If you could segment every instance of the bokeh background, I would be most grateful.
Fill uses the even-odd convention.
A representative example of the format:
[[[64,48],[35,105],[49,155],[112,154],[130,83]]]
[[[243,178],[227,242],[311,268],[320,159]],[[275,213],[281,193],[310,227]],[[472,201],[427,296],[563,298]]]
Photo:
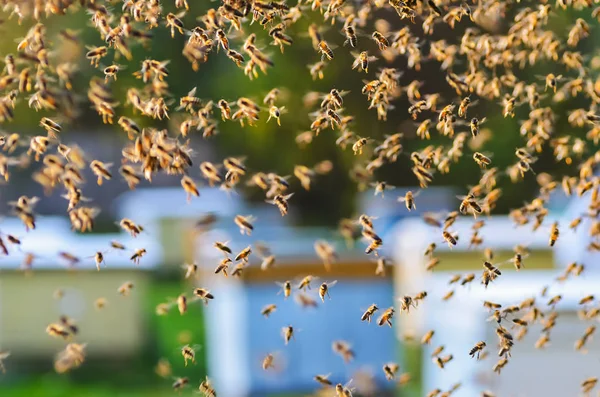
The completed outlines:
[[[295,41],[282,55],[276,46],[270,51],[276,66],[252,82],[222,53],[214,54],[196,73],[181,53],[186,36],[171,37],[165,26],[153,30],[154,37],[147,47],[133,47],[133,60],[115,59],[127,67],[111,85],[115,97],[124,103],[126,90],[142,83],[132,76],[144,59],[169,60],[169,90],[175,101],[196,86],[196,95],[204,99],[233,101],[244,95],[258,102],[273,88],[281,88],[286,109],[281,127],[263,117],[254,127],[242,128],[234,122],[220,123],[215,137],[190,136],[196,161],[218,161],[229,156],[245,156],[248,169],[289,175],[299,163],[310,167],[324,160],[333,161],[333,171],[317,177],[310,190],[305,192],[292,177],[293,195],[290,215],[282,220],[275,209],[264,204],[261,191],[243,188],[228,200],[226,194],[206,187],[197,201],[187,205],[178,177],[160,176],[151,184],[143,181],[133,193],[117,178],[100,187],[90,182],[84,192],[102,209],[91,237],[72,233],[64,217],[66,204],[58,191],[46,197],[27,170],[13,172],[10,184],[0,184],[0,231],[15,230],[31,250],[39,253],[41,266],[29,276],[20,271],[20,253],[0,258],[0,348],[12,351],[5,375],[0,375],[0,396],[170,396],[173,376],[188,376],[191,386],[180,395],[192,394],[206,374],[221,377],[225,344],[241,346],[240,383],[248,381],[256,395],[292,395],[294,387],[301,396],[317,386],[289,375],[315,368],[347,381],[365,366],[381,380],[381,366],[387,361],[399,361],[402,371],[411,373],[411,381],[402,388],[381,387],[380,395],[393,389],[404,395],[424,395],[422,372],[429,358],[417,343],[407,342],[400,331],[359,323],[360,312],[377,300],[383,308],[392,305],[401,285],[395,268],[404,254],[397,250],[407,219],[429,211],[449,211],[459,206],[455,194],[465,194],[482,174],[467,155],[447,175],[435,175],[435,189],[422,192],[417,201],[418,211],[409,213],[396,198],[417,185],[408,156],[377,171],[376,178],[398,187],[382,198],[369,189],[360,192],[350,175],[356,159],[349,147],[344,151],[334,143],[338,133],[326,129],[304,148],[295,141],[298,134],[308,130],[311,121],[302,99],[307,92],[327,92],[332,88],[349,91],[343,106],[356,120],[353,130],[360,136],[382,139],[385,134],[404,133],[404,153],[449,141],[434,134],[429,142],[415,139],[415,125],[405,110],[411,105],[404,97],[395,102],[386,122],[379,121],[360,92],[364,76],[351,69],[352,58],[336,28],[324,28],[323,36],[335,46],[336,59],[326,67],[324,80],[312,80],[306,65],[320,60],[305,32],[312,21],[321,21],[318,13],[310,11],[289,30]],[[173,310],[163,316],[155,315],[155,306],[210,281],[183,281],[182,263],[196,261],[210,269],[217,263],[209,244],[216,238],[230,239],[235,250],[257,241],[266,241],[281,260],[283,270],[268,276],[250,269],[238,286],[218,286],[230,302],[210,309],[195,303],[184,316]],[[77,62],[80,70],[74,81],[74,91],[84,97],[90,77],[102,74],[88,65],[84,45],[99,45],[103,42],[89,23],[89,16],[83,9],[63,16],[51,16],[43,21],[55,48],[53,58]],[[92,257],[96,245],[123,238],[116,223],[123,217],[135,219],[147,229],[142,241],[150,253],[139,269],[128,265],[127,257],[114,258],[100,274],[95,271],[92,258],[85,259],[79,271],[68,271],[51,255],[74,244]],[[281,317],[266,327],[259,312],[263,304],[280,300],[275,282],[309,273],[342,280],[332,290],[331,307],[305,312],[293,303],[279,309]],[[105,125],[90,106],[83,106],[60,135],[65,141],[78,144],[89,157],[118,164],[126,135],[115,125]],[[493,153],[493,164],[502,171],[514,163],[514,149],[523,145],[518,122],[529,109],[518,110],[516,118],[502,118],[500,104],[481,101],[469,112],[488,119],[476,144],[478,152]],[[386,277],[374,276],[375,264],[363,254],[361,245],[349,250],[335,229],[342,218],[357,218],[362,213],[378,216],[376,224],[386,242],[382,254],[391,260]],[[83,366],[67,374],[55,374],[51,360],[62,345],[46,336],[43,327],[65,313],[79,321],[81,341],[89,343],[90,355]],[[419,72],[407,68],[405,59],[399,56],[391,65],[381,58],[371,68],[387,66],[402,70],[401,86],[422,80],[421,93],[440,93],[444,99],[454,99],[437,62],[425,60]],[[264,379],[260,369],[260,355],[279,349],[286,356],[278,330],[290,320],[303,318],[296,346],[285,358],[280,380]],[[538,187],[532,174],[516,185],[505,178],[498,180],[503,195],[494,213],[501,217],[533,197]],[[7,203],[22,195],[44,197],[35,209],[41,216],[40,229],[26,235],[11,219]],[[342,259],[333,275],[322,274],[311,244],[320,237],[336,243]],[[16,44],[31,26],[30,20],[19,24],[5,12],[2,16],[0,54],[15,52]],[[43,115],[19,106],[13,122],[3,126],[3,133],[18,132],[24,136],[40,132],[38,121]],[[566,110],[584,106],[573,99],[559,103],[547,102],[557,113],[556,132],[584,138],[588,129],[569,126]],[[550,172],[556,179],[577,173],[576,167],[555,160],[551,150],[545,150],[535,165],[535,173]],[[595,25],[588,10],[568,10],[552,15],[549,27],[564,38],[577,17]],[[358,360],[350,368],[330,351],[333,339],[352,339]],[[257,232],[250,238],[241,238],[232,220],[234,214],[252,214],[258,217]],[[446,273],[468,269],[475,253],[442,253]],[[457,45],[468,23],[460,23],[453,29],[437,24],[433,38]],[[556,63],[540,62],[536,67],[513,71],[520,79],[531,81],[556,70]],[[527,272],[560,266],[549,251],[535,251]],[[188,28],[198,25],[197,18],[218,4],[198,1],[182,19]],[[375,10],[377,18],[388,22],[392,32],[410,24],[391,12]],[[211,233],[199,233],[193,222],[209,212],[219,219]],[[179,349],[185,344],[200,345],[196,364],[185,366]],[[597,55],[597,29],[577,49],[589,59]],[[556,218],[577,204],[558,196],[549,203]],[[153,121],[136,117],[140,125],[177,130],[178,120]],[[237,340],[218,339],[216,323],[221,317],[221,326],[248,327],[238,334],[222,333]],[[129,300],[121,299],[115,289],[127,279],[137,284]],[[78,31],[80,46],[58,39],[62,29]],[[506,33],[515,9],[489,28]],[[110,304],[101,312],[94,312],[93,300],[105,295]],[[251,26],[244,33],[256,32],[265,45],[268,38],[260,26]],[[56,288],[65,288],[66,296],[60,302],[51,297]],[[368,37],[360,37],[372,53],[376,53],[376,44]],[[343,334],[330,324],[337,312],[339,328],[356,332]],[[318,353],[313,359],[301,346],[311,344]],[[120,106],[117,114],[135,118],[128,109]],[[177,12],[171,2],[164,2],[164,12]],[[503,231],[491,222],[490,236]],[[245,318],[238,323],[229,322],[236,314]],[[410,28],[419,36],[421,30],[416,24]],[[122,7],[120,2],[107,3],[112,7]],[[196,166],[191,176],[200,179]],[[242,39],[232,39],[237,49]],[[514,232],[514,245],[521,234]],[[524,1],[521,6],[538,4]]]

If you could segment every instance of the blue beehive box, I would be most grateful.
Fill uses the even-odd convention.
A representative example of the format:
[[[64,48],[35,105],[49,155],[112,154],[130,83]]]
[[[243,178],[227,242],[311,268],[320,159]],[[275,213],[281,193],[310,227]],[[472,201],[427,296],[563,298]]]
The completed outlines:
[[[369,368],[380,390],[388,389],[395,384],[386,380],[381,368],[388,362],[397,361],[399,352],[394,330],[389,327],[361,321],[362,313],[374,302],[383,310],[394,305],[393,298],[394,294],[390,267],[385,278],[374,274],[376,266],[373,258],[364,254],[364,245],[358,241],[355,249],[349,251],[343,241],[330,238],[335,234],[316,229],[295,229],[282,225],[274,227],[257,227],[251,236],[241,236],[237,229],[222,229],[201,237],[199,242],[198,264],[206,270],[199,282],[200,286],[210,289],[216,298],[206,307],[207,347],[209,375],[217,390],[224,395],[233,397],[266,396],[281,393],[308,393],[321,387],[313,378],[317,374],[329,374],[333,383],[346,383],[357,370]],[[241,279],[214,274],[214,269],[223,256],[211,246],[214,240],[228,241],[234,253],[257,241],[265,242],[277,259],[275,267],[266,271],[260,270],[260,258],[254,257]],[[314,242],[326,235],[329,242],[335,245],[339,258],[328,274],[314,250]],[[319,303],[316,308],[306,308],[299,305],[294,298],[298,280],[309,274],[319,277],[307,294]],[[332,343],[339,340],[349,343],[356,358],[347,364],[332,348]],[[337,280],[337,284],[330,289],[331,298],[322,303],[317,293],[319,284]],[[280,293],[281,287],[275,284],[287,280],[293,281],[293,295],[287,299]],[[263,371],[262,359],[269,353],[274,354],[276,368],[272,371]],[[281,328],[292,325],[296,331],[293,339],[285,346]],[[278,309],[267,318],[261,315],[262,308],[269,304],[276,304]]]

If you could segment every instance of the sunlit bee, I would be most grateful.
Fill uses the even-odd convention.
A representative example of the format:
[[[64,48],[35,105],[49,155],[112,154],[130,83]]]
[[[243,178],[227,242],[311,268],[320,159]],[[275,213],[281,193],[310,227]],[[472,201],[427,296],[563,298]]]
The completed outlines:
[[[109,180],[113,177],[109,170],[113,163],[103,163],[97,160],[93,160],[90,164],[90,168],[97,177],[97,184],[102,185],[104,179]]]
[[[103,46],[99,47],[87,47],[89,51],[86,54],[86,58],[90,60],[90,64],[93,66],[98,67],[101,59],[102,58],[107,55],[108,51],[107,47]]]
[[[105,67],[103,71],[105,75],[105,82],[108,82],[109,78],[113,78],[116,82],[118,72],[124,69],[126,67],[119,65],[115,64]]]
[[[374,56],[369,56],[368,52],[367,51],[363,51],[358,54],[354,53],[353,54],[355,58],[352,65],[352,69],[360,68],[359,69],[359,70],[363,70],[365,73],[369,73],[368,72],[369,63],[374,61],[378,58]],[[383,91],[380,92],[383,94]]]
[[[288,280],[282,283],[276,282],[277,285],[281,287],[281,291],[278,292],[278,294],[282,292],[283,292],[285,298],[287,299],[291,294],[292,288],[291,282]]]
[[[473,155],[473,158],[478,165],[483,168],[485,168],[489,165],[491,164],[491,159],[488,157],[479,152],[475,152]]]
[[[337,283],[337,280],[336,280],[329,283],[325,282],[320,285],[318,293],[319,293],[319,297],[321,298],[322,302],[325,302],[325,296],[327,296],[331,299],[330,295],[329,294],[329,288],[333,286]]]
[[[399,203],[400,202],[404,202],[406,207],[408,211],[410,211],[414,209],[416,210],[415,198],[419,195],[420,191],[414,193],[414,195],[412,191],[407,191],[403,197],[402,196],[398,198]]]
[[[320,384],[324,386],[331,386],[333,383],[328,379],[331,374],[326,374],[328,375],[315,375],[313,379]]]
[[[124,282],[118,289],[118,293],[124,296],[128,296],[131,292],[131,291],[134,287],[134,284],[131,282]]]
[[[245,60],[244,56],[240,53],[232,49],[228,49],[227,54],[228,58],[232,60],[238,67],[242,67],[242,66],[245,61]]]
[[[269,370],[270,368],[274,368],[274,358],[273,354],[267,354],[263,360],[262,365],[263,370]]]
[[[390,381],[394,379],[399,369],[399,365],[395,363],[388,363],[383,366],[383,371],[385,376],[387,380],[391,380]]]
[[[386,324],[390,327],[392,327],[392,323],[391,320],[395,312],[395,308],[391,307],[387,309],[386,309],[379,318],[377,322],[379,326],[384,326],[382,325]]]
[[[263,309],[261,311],[261,315],[262,315],[266,318],[268,318],[272,313],[276,311],[277,307],[275,304],[270,304],[263,307]]]
[[[130,258],[130,259],[134,264],[139,265],[140,263],[141,258],[147,253],[147,250],[143,248],[142,248],[134,251],[134,253]]]
[[[321,55],[321,61],[323,61],[326,59],[330,61],[334,59],[334,54],[332,50],[328,44],[323,40],[322,39],[319,43],[318,47],[318,51]]]
[[[187,201],[190,202],[192,196],[199,197],[200,194],[196,184],[189,176],[185,175],[184,175],[181,180],[181,184],[183,188],[187,195]]]
[[[554,222],[551,227],[551,229],[549,241],[549,246],[552,247],[554,246],[559,236],[558,222]]]
[[[344,45],[348,44],[352,47],[355,48],[357,45],[357,37],[355,29],[353,25],[349,25],[345,27],[344,28],[344,33],[346,38],[344,42]]]
[[[40,121],[40,126],[42,126],[48,133],[50,138],[56,138],[57,136],[56,134],[61,132],[62,131],[62,127],[57,123],[49,118],[45,117],[43,117]]]
[[[292,197],[294,193],[289,193],[291,194],[285,195],[278,194],[271,200],[266,200],[267,203],[275,205],[279,208],[281,215],[283,216],[287,215],[289,206],[288,204],[288,200]]]
[[[368,321],[370,324],[372,317],[377,310],[379,310],[378,306],[376,304],[372,304],[363,314],[361,317],[361,321]]]
[[[129,189],[135,189],[136,186],[141,182],[141,178],[138,174],[133,168],[132,166],[128,165],[123,165],[119,170],[120,175],[123,177],[128,185]]]
[[[269,111],[269,116],[266,122],[270,121],[271,118],[275,118],[277,120],[277,124],[281,127],[281,123],[280,118],[281,114],[285,112],[285,107],[270,106]]]
[[[449,232],[445,230],[442,233],[442,235],[444,239],[448,244],[450,247],[451,249],[454,245],[455,247],[457,243],[456,237],[454,236]]]
[[[209,291],[203,288],[195,288],[193,291],[193,295],[199,299],[202,300],[205,305],[208,305],[209,300],[213,300],[214,299],[214,295]]]
[[[139,127],[133,120],[123,116],[121,117],[120,117],[118,121],[118,125],[127,133],[128,137],[129,140],[133,140],[135,137],[135,135],[140,133],[141,129]]]
[[[287,326],[282,328],[282,335],[284,339],[286,345],[288,344],[290,340],[294,337],[294,328],[291,326]]]
[[[245,263],[247,263],[249,257],[252,252],[251,246],[248,246],[238,253],[234,259],[236,262],[241,260],[242,261]]]
[[[254,225],[253,227],[252,223],[255,219],[251,216],[246,216],[236,215],[234,219],[235,224],[240,228],[240,233],[244,235],[244,234],[249,236],[252,232],[254,229]]]
[[[210,381],[207,375],[205,379],[205,380],[202,381],[199,387],[199,391],[205,395],[203,396],[210,397],[217,397],[217,394]]]
[[[373,40],[376,42],[381,52],[385,50],[389,47],[389,43],[387,39],[384,35],[377,31],[374,31],[372,35]]]
[[[189,384],[189,379],[186,377],[182,377],[184,378],[179,377],[178,379],[177,377],[172,385],[172,388],[177,391],[179,391]]]

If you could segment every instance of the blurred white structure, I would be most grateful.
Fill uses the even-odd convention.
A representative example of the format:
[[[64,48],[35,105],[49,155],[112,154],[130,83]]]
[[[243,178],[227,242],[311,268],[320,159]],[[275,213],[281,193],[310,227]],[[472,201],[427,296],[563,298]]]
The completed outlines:
[[[480,282],[481,271],[475,271],[476,279],[467,287],[448,285],[448,281],[456,272],[427,272],[424,252],[431,241],[437,244],[436,252],[456,252],[467,251],[474,221],[471,217],[459,217],[449,230],[461,236],[457,246],[450,248],[443,238],[441,228],[431,227],[418,218],[408,219],[398,224],[395,230],[395,296],[427,291],[428,296],[418,309],[406,316],[400,324],[399,335],[414,334],[419,339],[427,330],[435,329],[432,345],[423,351],[423,393],[436,389],[447,390],[459,381],[463,383],[456,395],[467,397],[480,396],[482,391],[489,390],[499,395],[523,396],[542,395],[563,396],[576,394],[584,378],[598,375],[600,362],[595,355],[583,355],[572,348],[575,340],[583,335],[584,329],[589,325],[577,319],[575,315],[579,300],[586,295],[597,292],[600,281],[590,253],[586,249],[589,243],[588,226],[582,224],[576,233],[567,228],[570,221],[586,211],[587,199],[577,199],[572,201],[566,213],[559,218],[550,214],[538,230],[533,232],[530,225],[518,227],[507,217],[484,218],[486,225],[479,231],[485,246],[495,251],[510,251],[518,243],[532,250],[549,250],[550,225],[555,221],[559,222],[560,236],[553,249],[555,270],[524,270],[519,273],[505,272],[486,288]],[[515,345],[512,357],[500,376],[492,372],[492,368],[498,359],[495,329],[496,323],[486,321],[490,314],[482,305],[484,300],[500,303],[504,307],[517,304],[526,298],[536,297],[539,306],[546,310],[546,300],[560,293],[563,297],[556,309],[559,313],[558,325],[552,330],[549,346],[543,350],[536,350],[533,346],[540,333],[540,325],[532,326],[527,337]],[[555,281],[561,270],[571,262],[586,263],[586,271],[582,277],[572,278],[563,284]],[[431,360],[431,349],[445,344],[444,354],[453,354],[453,360],[442,370]],[[469,356],[469,350],[481,339],[488,343],[489,359],[478,361]],[[447,303],[441,299],[449,290],[454,290],[454,295]],[[540,291],[548,285],[547,298],[540,298]],[[598,345],[592,340],[586,347],[591,350]]]

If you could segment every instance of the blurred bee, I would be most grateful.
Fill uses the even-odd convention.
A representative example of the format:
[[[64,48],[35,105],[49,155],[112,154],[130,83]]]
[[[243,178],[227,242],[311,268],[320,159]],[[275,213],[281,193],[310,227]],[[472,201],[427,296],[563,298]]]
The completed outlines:
[[[337,283],[337,280],[330,282],[329,283],[325,282],[320,285],[318,293],[319,293],[319,297],[321,298],[322,302],[325,302],[325,298],[326,294],[331,300],[331,298],[329,294],[329,288],[333,286]]]
[[[363,314],[361,317],[361,321],[367,321],[370,323],[372,317],[377,310],[379,310],[378,306],[376,304],[372,304]]]
[[[209,300],[213,300],[214,299],[214,295],[209,291],[205,289],[201,288],[195,288],[193,291],[193,295],[199,299],[202,300],[205,305],[208,305]]]
[[[373,40],[377,43],[378,46],[380,51],[384,51],[385,50],[389,47],[389,43],[387,39],[384,35],[377,31],[373,31],[372,36]]]
[[[245,263],[247,263],[249,257],[252,252],[251,246],[249,246],[245,248],[236,255],[235,260],[236,262],[241,260],[242,261]]]
[[[326,59],[330,61],[334,59],[334,54],[332,50],[325,40],[321,40],[319,43],[318,47],[318,51],[321,55],[321,61],[323,61]]]
[[[483,341],[479,341],[481,342],[477,342],[474,347],[470,350],[469,354],[471,357],[475,357],[475,354],[478,360],[480,358],[480,354],[486,346],[486,343]]]
[[[357,45],[357,41],[358,41],[356,32],[354,26],[350,25],[349,25],[345,27],[344,28],[344,33],[346,38],[344,42],[344,45],[348,44],[352,47],[355,48]]]
[[[554,222],[551,227],[551,229],[549,241],[549,246],[552,247],[554,246],[559,236],[558,222]]]
[[[485,168],[489,165],[491,164],[491,159],[488,157],[479,152],[475,152],[473,155],[473,158],[478,165],[483,168]]]
[[[189,379],[186,377],[180,377],[176,378],[174,383],[172,384],[172,388],[177,391],[179,391],[189,384]]]
[[[236,215],[234,219],[235,224],[240,228],[240,232],[242,235],[246,235],[250,236],[253,230],[254,230],[254,225],[253,227],[252,223],[255,219],[254,217],[250,216],[246,216]]]
[[[385,375],[386,379],[390,381],[394,379],[399,369],[399,365],[395,363],[388,363],[383,366],[383,371]]]
[[[124,282],[118,289],[118,293],[124,296],[128,296],[133,288],[134,286],[135,285],[131,282]]]
[[[275,310],[276,312],[277,306],[274,304],[270,304],[263,307],[263,309],[261,311],[261,315],[262,315],[266,318],[268,318]]]
[[[103,179],[109,180],[113,177],[109,170],[113,163],[108,163],[106,164],[94,159],[90,164],[90,167],[95,175],[97,176],[97,183],[100,187],[103,183]]]
[[[199,387],[199,391],[203,393],[206,397],[214,397],[218,396],[210,381],[207,375],[205,379],[205,380],[202,381]]]
[[[412,191],[407,191],[404,196],[405,197],[399,197],[398,200],[400,202],[404,202],[406,207],[408,211],[415,210],[416,210],[415,198],[420,194],[420,191],[415,192],[414,195]]]
[[[389,327],[392,327],[392,323],[391,320],[394,314],[395,310],[393,307],[389,307],[391,308],[386,309],[381,316],[380,316],[378,320],[378,324],[379,326],[383,326],[384,324],[388,324]]]
[[[363,51],[357,54],[352,52],[353,57],[354,55],[354,60],[352,65],[352,69],[354,69],[358,68],[366,73],[368,73],[368,71],[369,63],[377,60],[377,57],[371,56],[369,56],[367,51]]]
[[[284,339],[286,346],[293,337],[294,339],[294,328],[291,326],[287,326],[282,328],[282,335]]]
[[[181,353],[184,359],[184,363],[186,367],[189,359],[194,365],[196,363],[195,358],[195,348],[188,345],[184,345],[181,349]]]
[[[281,287],[281,289],[278,293],[278,294],[282,292],[283,292],[284,296],[286,299],[291,295],[292,288],[291,283],[290,281],[284,281],[286,282],[282,283],[277,282],[275,283]]]
[[[281,215],[283,216],[287,215],[289,206],[287,200],[292,197],[294,193],[291,193],[287,195],[281,195],[279,194],[274,197],[273,200],[266,200],[267,203],[275,205],[279,208]]]

